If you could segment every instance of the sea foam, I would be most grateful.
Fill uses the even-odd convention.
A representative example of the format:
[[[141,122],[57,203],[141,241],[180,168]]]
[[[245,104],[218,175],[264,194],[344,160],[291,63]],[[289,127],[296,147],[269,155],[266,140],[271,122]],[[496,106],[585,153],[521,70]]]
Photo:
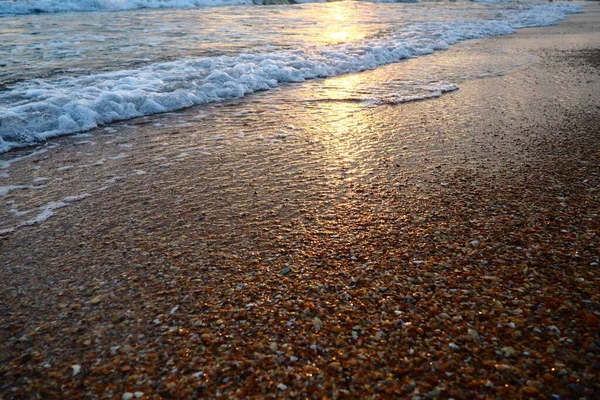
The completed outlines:
[[[254,4],[252,0],[35,0],[25,1],[22,0],[18,1],[10,1],[4,2],[0,1],[0,15],[44,13],[71,12],[110,11],[118,11],[148,8],[192,8],[218,6],[239,5],[245,5]]]
[[[12,15],[46,13],[73,12],[118,11],[141,9],[180,8],[186,9],[192,8],[225,6],[273,4],[273,1],[267,0],[30,0],[0,1],[0,15]],[[415,3],[420,0],[367,0],[374,2],[394,2]],[[289,3],[310,3],[325,2],[328,0],[290,0]]]
[[[447,48],[458,41],[512,33],[519,28],[554,24],[570,13],[580,12],[581,6],[573,3],[540,5],[522,9],[504,11],[497,20],[462,20],[442,22],[428,22],[415,24],[387,37],[319,48],[229,56],[184,59],[151,65],[140,69],[124,70],[79,77],[66,77],[54,80],[37,79],[16,84],[0,94],[0,153],[12,148],[34,144],[55,136],[85,131],[110,122],[181,109],[186,107],[237,98],[253,92],[271,89],[283,83],[293,83],[321,77],[329,77],[362,71]]]

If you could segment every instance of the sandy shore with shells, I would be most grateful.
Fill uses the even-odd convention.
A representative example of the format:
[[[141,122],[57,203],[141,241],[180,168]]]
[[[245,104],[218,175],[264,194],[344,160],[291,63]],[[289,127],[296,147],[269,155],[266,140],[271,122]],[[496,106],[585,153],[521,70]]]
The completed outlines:
[[[460,44],[458,53],[431,55],[441,62],[488,60],[499,52],[528,60],[508,72],[464,79],[458,91],[426,102],[365,108],[358,105],[310,105],[329,108],[318,121],[306,119],[300,110],[293,120],[272,106],[311,88],[310,84],[255,96],[252,112],[236,116],[236,124],[254,129],[257,114],[261,122],[252,141],[238,130],[227,131],[227,105],[210,106],[196,124],[168,125],[177,115],[141,120],[84,136],[58,139],[59,146],[32,154],[30,149],[4,156],[3,194],[5,230],[0,246],[0,398],[372,398],[599,398],[600,373],[600,95],[600,7],[595,3],[555,27],[527,29],[513,35]],[[52,204],[35,215],[20,217],[23,208]],[[366,74],[393,74],[397,65]],[[182,147],[192,137],[207,145]]]

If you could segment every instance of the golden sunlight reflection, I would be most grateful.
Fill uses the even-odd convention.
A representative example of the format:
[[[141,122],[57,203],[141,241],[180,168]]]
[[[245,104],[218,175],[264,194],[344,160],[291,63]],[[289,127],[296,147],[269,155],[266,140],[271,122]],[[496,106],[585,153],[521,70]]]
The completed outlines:
[[[361,122],[359,117],[364,106],[359,102],[351,100],[354,88],[361,78],[354,74],[332,79],[325,83],[325,97],[331,100],[322,104],[321,112],[325,114],[318,129],[322,131],[324,145],[331,169],[330,173],[342,181],[351,181],[354,174],[355,163],[360,150],[354,145],[357,141],[348,139],[360,133],[358,126]]]
[[[339,98],[346,95],[350,92],[354,92],[359,83],[361,83],[363,79],[359,74],[356,73],[352,74],[344,75],[334,78],[330,79],[327,81],[329,85],[328,88],[328,92],[331,92],[331,97]]]
[[[363,26],[359,23],[361,17],[358,13],[357,8],[351,7],[345,7],[340,3],[329,3],[330,4],[326,12],[322,12],[314,15],[318,26],[320,27],[320,32],[315,32],[315,39],[320,39],[330,44],[335,44],[359,40],[366,36],[367,32]]]
[[[331,32],[329,35],[330,39],[336,42],[340,42],[347,41],[350,36],[348,32],[338,31],[340,32]]]
[[[350,144],[356,142],[348,138],[357,133],[344,124],[344,120],[340,119],[338,122],[322,127],[325,131],[326,138],[323,142],[326,150],[326,154],[328,175],[332,177],[337,182],[352,181],[354,176],[355,164],[357,157],[357,149]],[[336,112],[333,106],[331,112]],[[343,110],[342,113],[348,110]]]

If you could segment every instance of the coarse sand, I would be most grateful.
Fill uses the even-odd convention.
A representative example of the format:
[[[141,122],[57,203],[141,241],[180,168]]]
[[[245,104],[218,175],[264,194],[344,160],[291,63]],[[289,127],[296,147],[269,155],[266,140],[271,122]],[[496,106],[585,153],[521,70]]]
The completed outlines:
[[[420,103],[328,110],[341,118],[312,122],[320,134],[288,135],[281,133],[290,123],[281,112],[265,113],[258,131],[277,134],[267,147],[258,139],[232,149],[217,147],[173,151],[178,162],[160,159],[162,144],[189,140],[176,129],[203,134],[198,127],[178,128],[159,136],[160,125],[138,121],[139,131],[122,143],[96,144],[97,166],[81,168],[81,149],[102,137],[57,139],[61,145],[12,164],[8,185],[31,185],[31,171],[44,171],[35,184],[49,189],[6,191],[3,201],[35,202],[48,191],[65,205],[50,209],[47,220],[7,232],[0,241],[0,399],[74,398],[229,398],[600,399],[600,78],[600,5],[590,4],[583,13],[552,27],[521,30],[518,34],[459,44],[458,53],[439,53],[428,59],[448,63],[457,54],[463,64],[480,55],[485,59],[501,52],[524,56],[527,62],[507,72],[463,80],[459,91]],[[254,96],[271,101],[310,89],[319,82]],[[105,170],[110,160],[120,164],[118,172]],[[204,127],[207,133],[221,122],[211,120]],[[211,141],[223,143],[231,139],[213,135]],[[219,115],[225,120],[229,107],[223,104]],[[359,127],[350,134],[341,127]],[[397,65],[383,71],[392,75]]]

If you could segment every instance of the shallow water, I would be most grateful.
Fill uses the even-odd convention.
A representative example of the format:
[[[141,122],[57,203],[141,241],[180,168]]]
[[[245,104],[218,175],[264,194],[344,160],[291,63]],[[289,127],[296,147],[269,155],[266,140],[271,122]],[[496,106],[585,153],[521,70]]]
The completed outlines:
[[[382,4],[358,2],[340,3],[256,7],[247,6],[204,8],[189,10],[137,10],[107,13],[95,12],[5,16],[1,19],[3,25],[0,51],[4,65],[0,77],[0,85],[32,78],[82,75],[100,71],[113,71],[182,58],[240,54],[244,52],[257,53],[342,43],[383,35],[392,30],[396,30],[409,23],[425,20],[427,14],[432,14],[432,5]],[[436,15],[436,21],[463,15],[475,15],[481,6],[452,6],[452,16]]]
[[[34,144],[56,136],[84,131],[116,121],[177,110],[196,105],[229,100],[288,83],[297,83],[320,77],[330,77],[377,68],[404,59],[417,57],[448,48],[459,41],[511,33],[522,27],[553,24],[580,8],[573,4],[504,3],[482,4],[469,2],[404,4],[396,3],[338,2],[287,6],[244,6],[188,9],[133,10],[114,12],[74,12],[1,16],[0,51],[2,66],[0,70],[0,152],[16,147]],[[434,67],[422,73],[409,72],[410,78],[387,87],[375,87],[376,97],[365,96],[361,88],[347,88],[347,98],[374,103],[396,103],[433,97],[456,88],[455,82],[442,81],[444,66]],[[475,62],[468,74],[475,75],[504,70],[511,60],[504,60],[491,71],[479,70]]]
[[[110,193],[115,188],[146,180],[158,182],[175,171],[185,171],[186,182],[171,183],[179,188],[190,184],[190,194],[199,190],[220,191],[226,199],[230,186],[252,181],[262,188],[272,186],[265,171],[273,171],[277,185],[304,193],[306,188],[336,196],[355,180],[368,181],[374,176],[388,175],[400,184],[411,175],[411,166],[437,160],[429,168],[456,163],[456,146],[464,146],[460,138],[468,129],[467,118],[447,115],[445,106],[431,111],[428,99],[450,97],[465,81],[492,76],[506,76],[536,61],[531,53],[488,47],[483,51],[469,51],[478,41],[450,45],[467,37],[482,38],[505,29],[512,30],[509,23],[485,20],[502,14],[511,24],[552,21],[565,15],[560,5],[532,15],[519,4],[482,5],[470,3],[422,4],[330,3],[275,7],[229,7],[193,10],[141,10],[106,13],[64,13],[2,17],[1,59],[15,63],[2,68],[5,87],[0,92],[0,134],[6,148],[41,141],[40,145],[0,154],[0,237],[28,226],[41,224],[65,207]],[[45,137],[43,129],[55,125],[68,127],[49,136],[61,136],[87,105],[97,113],[113,113],[132,99],[168,99],[172,93],[202,95],[207,76],[234,76],[241,59],[252,72],[233,80],[211,81],[222,90],[240,87],[245,79],[262,79],[270,85],[240,94],[216,96],[190,108],[177,103],[169,110],[117,116],[121,121],[71,130],[79,134],[60,138]],[[398,63],[388,63],[386,49],[403,42],[396,50],[415,51]],[[480,112],[484,105],[469,104],[458,108],[462,116]],[[443,120],[449,117],[460,124],[449,137]],[[421,119],[406,119],[402,107],[409,106]],[[27,136],[28,130],[18,131],[20,121],[38,135]],[[61,50],[59,41],[69,38],[76,42]],[[10,58],[3,55],[19,47]],[[35,35],[24,33],[33,26]],[[453,149],[454,159],[445,153]]]
[[[486,52],[472,52],[466,42],[452,52],[439,53],[361,73],[311,81],[303,85],[289,85],[229,102],[193,107],[182,111],[139,118],[48,142],[39,148],[15,151],[0,164],[0,172],[8,175],[0,183],[7,193],[3,197],[4,207],[0,208],[0,235],[41,223],[77,202],[111,196],[125,187],[152,184],[162,188],[169,187],[189,194],[186,204],[200,196],[218,195],[219,203],[203,205],[203,209],[221,208],[220,204],[233,202],[238,187],[249,185],[264,193],[277,192],[276,198],[293,198],[301,202],[309,193],[334,197],[342,195],[356,182],[364,183],[385,176],[401,185],[421,177],[423,169],[435,172],[441,165],[445,169],[456,163],[457,154],[466,154],[468,145],[457,132],[468,133],[468,123],[464,116],[478,111],[471,103],[457,108],[464,117],[456,117],[457,107],[439,107],[439,103],[419,102],[395,104],[393,94],[420,76],[436,76],[459,83],[488,75],[501,76],[529,65],[533,61],[531,56],[500,52],[493,47]],[[286,204],[267,196],[265,204],[247,204],[246,200],[238,199],[244,207],[283,208]],[[458,123],[449,132],[445,121],[449,118]],[[133,202],[140,195],[139,190],[127,194]],[[420,118],[406,118],[407,111],[416,115]],[[473,74],[474,70],[486,72],[478,76]],[[453,104],[449,93],[446,105]],[[443,96],[432,91],[432,96]]]

